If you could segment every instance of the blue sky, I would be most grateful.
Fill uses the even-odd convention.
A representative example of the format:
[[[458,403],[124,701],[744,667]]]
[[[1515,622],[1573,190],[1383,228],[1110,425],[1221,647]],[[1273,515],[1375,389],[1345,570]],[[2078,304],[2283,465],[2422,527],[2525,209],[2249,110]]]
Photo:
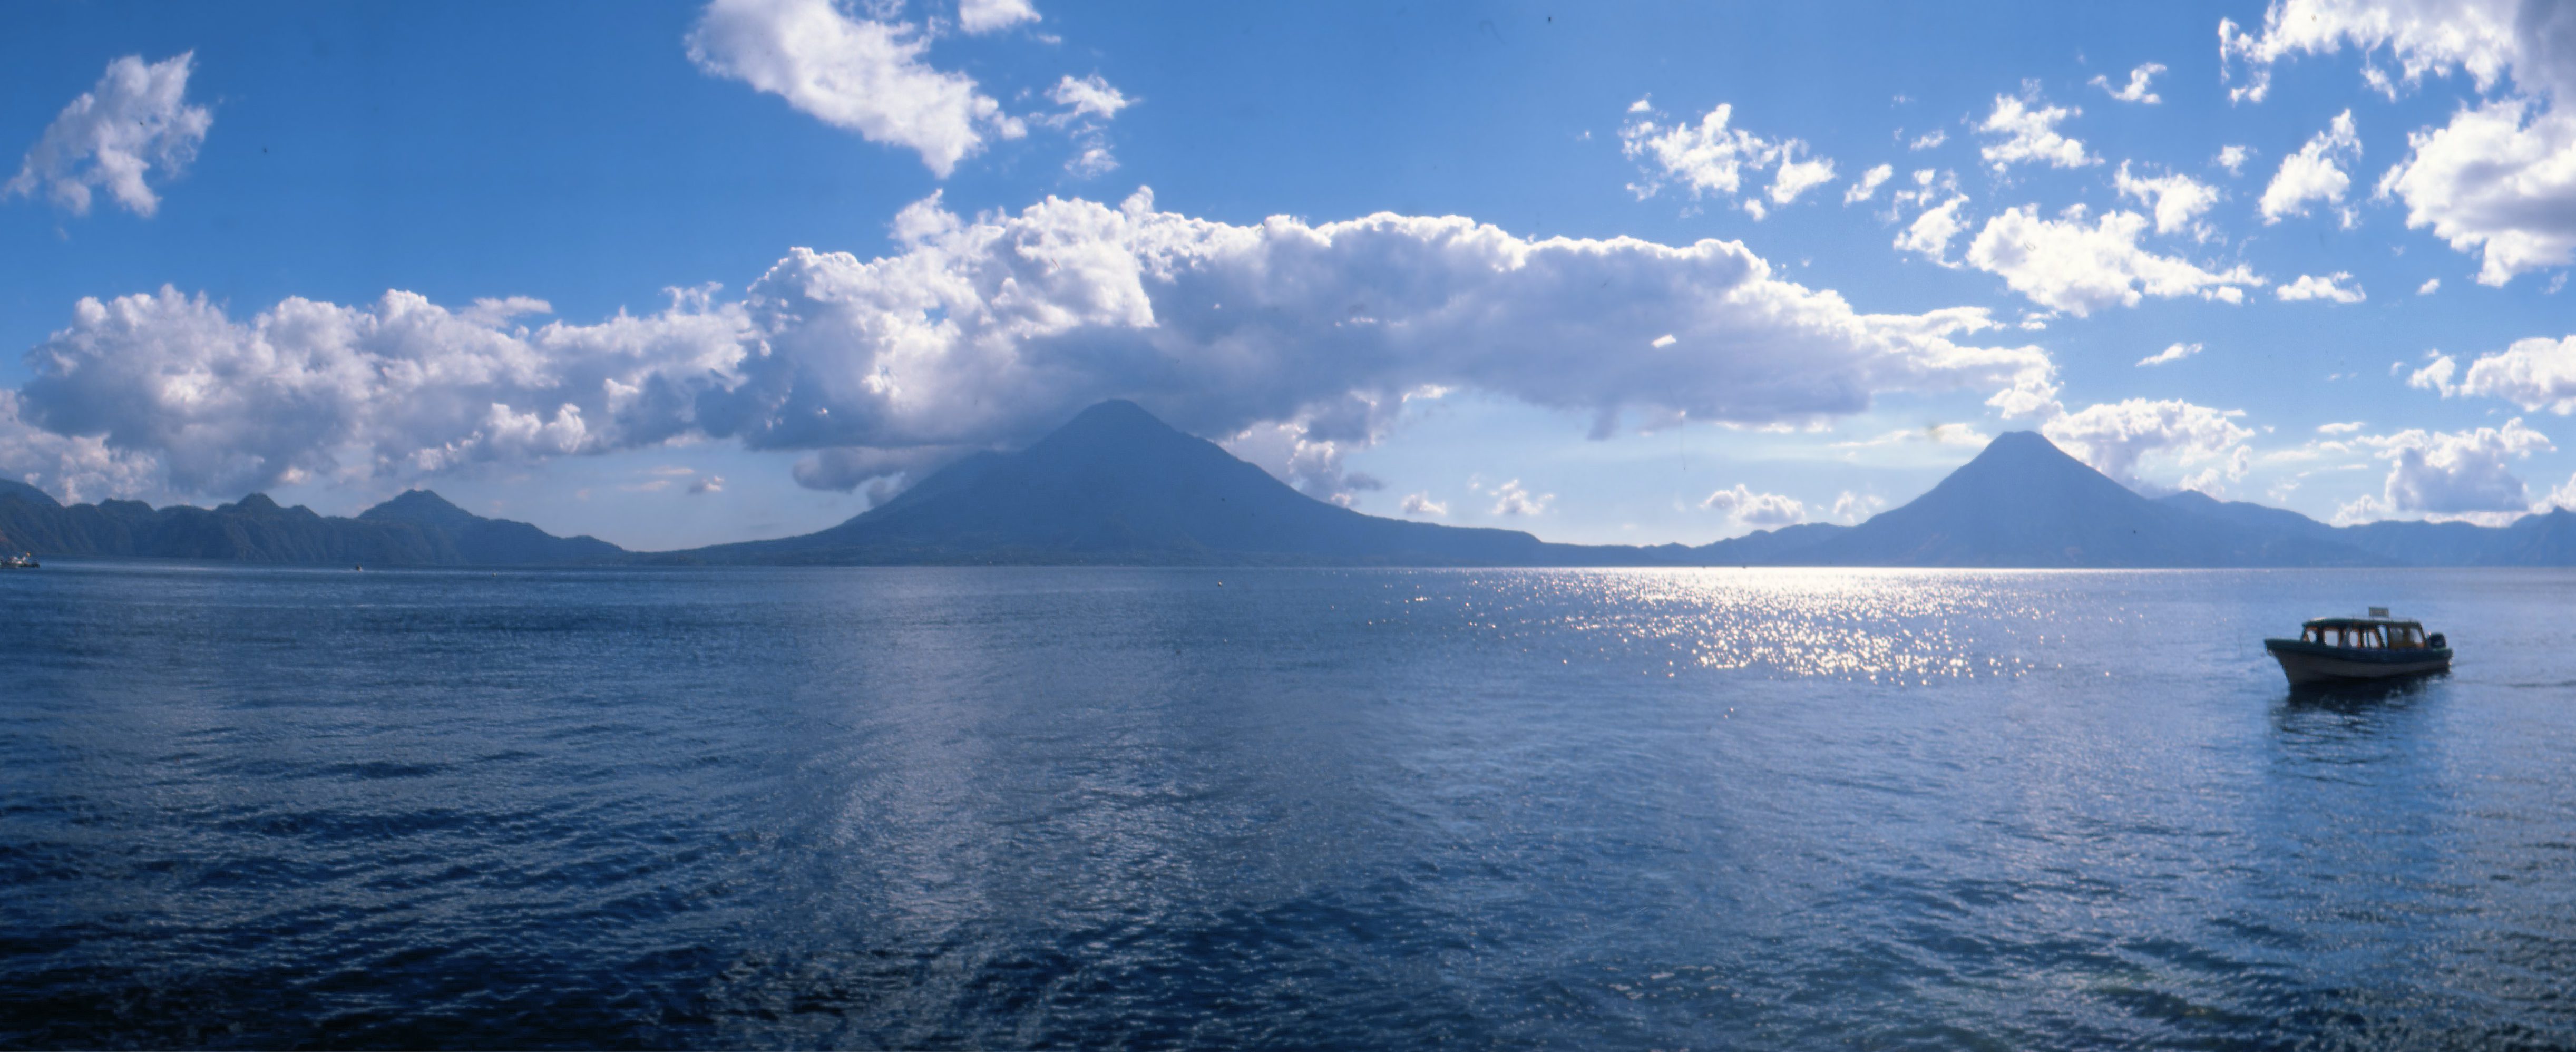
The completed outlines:
[[[2576,119],[2556,107],[2576,71],[2576,18],[2551,1],[1993,6],[1958,12],[1899,5],[1054,5],[749,0],[711,4],[58,6],[14,8],[0,40],[0,146],[23,150],[0,210],[0,430],[0,471],[76,496],[218,503],[255,488],[336,514],[424,485],[476,509],[650,549],[800,532],[839,522],[967,450],[1020,444],[1094,399],[1129,396],[1309,491],[1373,513],[1526,529],[1553,540],[1693,543],[1796,521],[1845,521],[1914,497],[1999,431],[2030,428],[2148,493],[2187,486],[2334,519],[2461,518],[2493,523],[2576,495],[2576,348],[2563,281],[2576,224]]]

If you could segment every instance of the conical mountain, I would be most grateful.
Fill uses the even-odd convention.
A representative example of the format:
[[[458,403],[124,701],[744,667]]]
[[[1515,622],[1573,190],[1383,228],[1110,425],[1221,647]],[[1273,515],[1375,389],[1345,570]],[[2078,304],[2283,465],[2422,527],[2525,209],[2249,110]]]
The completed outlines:
[[[1443,565],[1636,565],[1663,561],[1639,548],[1550,545],[1519,531],[1452,527],[1369,516],[1304,495],[1211,442],[1177,431],[1131,401],[1109,401],[1091,407],[1028,448],[1015,453],[980,453],[931,476],[883,505],[830,529],[806,536],[674,553],[678,557],[719,562],[1086,562],[1155,564],[1304,563]]]
[[[2383,561],[2331,540],[2302,540],[2288,531],[2239,522],[2144,497],[2068,455],[2038,433],[2024,431],[1999,435],[1984,451],[1918,499],[1794,553],[1782,561],[1824,565],[1975,566],[1998,567],[2198,567],[2367,564]]]
[[[417,525],[445,528],[467,527],[479,522],[489,521],[464,510],[433,491],[415,489],[404,492],[360,513],[358,518],[371,520],[408,522]]]

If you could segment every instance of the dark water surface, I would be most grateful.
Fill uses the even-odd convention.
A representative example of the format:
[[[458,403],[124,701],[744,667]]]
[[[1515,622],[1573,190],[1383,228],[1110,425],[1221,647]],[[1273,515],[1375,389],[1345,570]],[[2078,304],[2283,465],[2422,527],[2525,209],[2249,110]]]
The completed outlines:
[[[63,563],[0,581],[0,1046],[665,1046],[1921,1047],[2571,1045],[2576,1033],[2576,572],[1229,571],[933,569],[374,573]],[[2464,655],[2452,676],[2379,696],[2291,697],[2258,644],[2304,617],[2378,603],[2447,632]]]

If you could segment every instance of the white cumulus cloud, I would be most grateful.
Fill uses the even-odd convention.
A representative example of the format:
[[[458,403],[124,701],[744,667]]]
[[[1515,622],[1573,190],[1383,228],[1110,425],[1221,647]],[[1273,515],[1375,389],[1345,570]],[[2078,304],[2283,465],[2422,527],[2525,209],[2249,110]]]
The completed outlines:
[[[1679,181],[1695,198],[1705,193],[1735,194],[1741,186],[1743,171],[1767,164],[1775,146],[1743,129],[1731,127],[1732,105],[1721,103],[1703,115],[1697,123],[1661,124],[1649,115],[1625,124],[1621,131],[1624,154],[1648,162],[1646,180],[1632,188],[1641,199],[1659,192],[1667,179]]]
[[[1789,204],[1806,191],[1834,179],[1834,164],[1830,159],[1797,157],[1808,147],[1801,139],[1769,140],[1732,125],[1732,105],[1720,103],[1695,122],[1664,123],[1643,98],[1629,112],[1640,115],[1621,126],[1622,153],[1640,163],[1642,179],[1628,188],[1641,200],[1658,194],[1667,184],[1678,183],[1696,200],[1710,195],[1732,197],[1741,191],[1747,172],[1774,171],[1765,198],[1742,201],[1745,210],[1759,219],[1772,207]]]
[[[1759,528],[1769,528],[1800,523],[1806,520],[1806,509],[1801,501],[1781,494],[1753,492],[1741,482],[1733,487],[1715,491],[1701,501],[1702,508],[1719,512],[1744,525]]]
[[[1402,501],[1401,512],[1406,515],[1440,517],[1445,517],[1449,510],[1447,504],[1433,501],[1427,492],[1418,492],[1407,495]]]
[[[1960,213],[1967,200],[1964,196],[1953,196],[1941,205],[1925,209],[1895,238],[1894,247],[1900,251],[1916,253],[1944,266],[1957,266],[1947,256],[1950,242],[1967,227]]]
[[[2101,163],[2099,158],[2089,155],[2081,142],[2057,132],[2056,126],[2067,118],[2080,115],[2081,109],[2046,106],[2039,101],[2034,90],[2026,90],[2024,97],[1997,95],[1990,115],[1977,127],[1982,132],[2000,137],[1998,141],[1981,148],[1981,155],[1996,172],[2002,173],[2015,164],[2038,163],[2060,168],[2073,168]]]
[[[2351,112],[2348,108],[2330,122],[2329,127],[2311,138],[2299,151],[2284,159],[2259,201],[2259,210],[2267,224],[2277,223],[2286,217],[2306,215],[2310,201],[2342,202],[2351,181],[2338,162],[2357,161],[2362,151]]]
[[[2150,222],[2136,212],[2112,211],[2087,224],[2083,206],[2070,207],[2059,219],[2043,218],[2034,206],[2014,207],[1989,219],[1967,251],[1965,261],[1972,267],[2002,276],[2010,287],[2040,306],[2081,316],[2106,306],[2134,306],[2144,296],[2171,298],[2192,295],[2229,303],[2241,302],[2245,288],[2264,284],[2242,264],[2224,271],[2211,271],[2178,257],[2157,255],[2138,245]]]
[[[2149,455],[2163,455],[2186,468],[2207,463],[2221,469],[2219,477],[2240,478],[2251,464],[2243,443],[2255,432],[2236,423],[2243,411],[2220,410],[2179,400],[2132,398],[2120,402],[2099,404],[2049,419],[2041,428],[2043,434],[2065,451],[2125,485],[2138,485],[2137,465]],[[2210,489],[2209,481],[2188,488]]]
[[[698,390],[740,380],[737,368],[757,338],[744,308],[687,292],[661,315],[616,318],[593,326],[520,327],[510,317],[543,309],[541,304],[487,302],[462,311],[440,307],[416,295],[392,291],[374,304],[351,308],[292,297],[246,321],[235,321],[218,304],[165,288],[158,293],[79,301],[70,325],[28,353],[33,378],[19,391],[18,416],[57,435],[100,439],[110,451],[153,459],[177,492],[224,494],[307,476],[420,474],[492,459],[526,459],[648,445],[688,431]]]
[[[105,435],[67,436],[47,431],[22,417],[22,396],[15,390],[0,389],[0,477],[20,479],[66,501],[81,502],[121,496],[156,495],[162,493],[164,473],[156,456],[150,452],[109,447]]]
[[[2327,276],[2303,275],[2294,281],[2277,286],[2274,292],[2280,301],[2320,300],[2343,304],[2359,303],[2367,299],[2364,290],[2357,284],[2350,284],[2353,276],[2348,272],[2336,272]]]
[[[2178,173],[2152,177],[2132,176],[2129,162],[2124,160],[2115,174],[2115,190],[2120,197],[2134,197],[2151,210],[2158,234],[2169,234],[2192,229],[2196,218],[2210,210],[2219,199],[2220,193],[2217,188]]]
[[[980,34],[1001,30],[1017,24],[1038,21],[1040,16],[1029,0],[960,0],[958,8],[958,27],[968,34]]]
[[[1870,199],[1881,185],[1893,175],[1892,165],[1881,164],[1865,172],[1861,178],[1848,187],[1844,196],[1844,203],[1848,205]]]
[[[2242,167],[2251,157],[2251,151],[2249,147],[2241,145],[2230,145],[2222,148],[2212,162],[2226,169],[2231,176],[2241,174]]]
[[[1491,514],[1498,516],[1532,516],[1544,514],[1555,498],[1554,494],[1531,494],[1518,479],[1514,478],[1505,482],[1491,491],[1498,499],[1491,509]]]
[[[2467,72],[2482,93],[2497,88],[2509,71],[2516,92],[2457,109],[2446,124],[2409,133],[2409,156],[2382,176],[2376,191],[2405,203],[2409,227],[2430,228],[2457,250],[2483,256],[2478,281],[2497,286],[2524,272],[2567,264],[2576,250],[2576,120],[2565,109],[2576,97],[2576,8],[2558,0],[2280,0],[2268,8],[2260,36],[2221,22],[2222,59],[2243,58],[2248,74],[2240,96],[2261,98],[2272,63],[2298,53],[2329,53],[2349,46],[2369,56],[2364,75],[2392,95],[2397,86],[2377,63],[2382,52],[2397,62],[2408,85],[2431,73]]]
[[[1040,121],[1052,127],[1068,130],[1073,136],[1078,151],[1066,164],[1067,171],[1081,178],[1095,177],[1115,169],[1117,164],[1107,140],[1106,124],[1134,102],[1097,74],[1082,78],[1066,75],[1047,93],[1047,97],[1061,108],[1057,113],[1039,117]]]
[[[2576,336],[2562,338],[2536,337],[2516,341],[2503,351],[2478,357],[2456,384],[2451,381],[2459,373],[2456,362],[2447,355],[2438,355],[2409,378],[2410,386],[2438,391],[2445,397],[2490,397],[2509,402],[2527,411],[2545,410],[2558,415],[2576,414]]]
[[[1783,205],[1791,203],[1806,191],[1830,181],[1835,177],[1835,166],[1831,159],[1793,160],[1789,151],[1783,150],[1783,158],[1775,172],[1773,181],[1767,192],[1771,205]]]
[[[756,90],[780,96],[796,109],[872,141],[914,150],[933,173],[944,178],[991,137],[1015,138],[1025,133],[1023,123],[1009,116],[965,74],[934,69],[923,60],[929,40],[912,25],[849,17],[830,0],[713,0],[687,37],[688,56],[706,74],[742,81]]]
[[[2430,432],[2417,429],[2386,436],[2364,436],[2358,441],[2378,449],[2378,455],[2392,464],[2380,497],[2385,509],[2398,513],[2429,513],[2439,515],[2527,511],[2531,503],[2524,482],[2511,472],[2511,462],[2555,448],[2546,436],[2524,425],[2518,417],[2499,428],[2481,428],[2457,432]]]
[[[1066,118],[1090,117],[1106,120],[1133,103],[1122,93],[1097,74],[1078,79],[1066,74],[1048,93],[1048,99],[1064,109]]]
[[[0,196],[30,196],[39,193],[75,215],[86,215],[96,189],[105,190],[112,199],[136,215],[150,217],[161,200],[150,184],[153,177],[164,180],[182,173],[211,129],[212,115],[205,107],[187,105],[185,93],[193,67],[193,51],[148,65],[137,55],[112,60],[96,85],[66,105],[26,154],[19,172],[0,191]]]
[[[2223,77],[2235,82],[2239,63],[2244,69],[2230,96],[2238,101],[2261,101],[2268,93],[2272,65],[2300,54],[2328,54],[2348,45],[2368,54],[2385,49],[2399,62],[2405,79],[2412,84],[2427,73],[2466,69],[2482,88],[2492,85],[2515,56],[2516,0],[2275,0],[2267,9],[2259,36],[2224,18],[2218,26]],[[2364,72],[2375,88],[2394,89],[2385,72],[2373,63]]]
[[[2527,99],[2508,98],[2460,110],[2443,126],[2410,133],[2410,155],[2382,177],[2378,189],[2405,202],[2409,228],[2428,227],[2457,251],[2481,254],[2480,283],[2500,286],[2518,274],[2568,263],[2576,246],[2576,113]]]

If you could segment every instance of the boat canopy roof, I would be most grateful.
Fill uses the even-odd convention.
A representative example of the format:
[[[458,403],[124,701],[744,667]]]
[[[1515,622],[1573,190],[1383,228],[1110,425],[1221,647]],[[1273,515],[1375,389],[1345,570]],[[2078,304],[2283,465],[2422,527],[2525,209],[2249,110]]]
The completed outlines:
[[[2302,628],[2349,628],[2373,626],[2387,626],[2422,627],[2418,620],[2371,617],[2322,617],[2308,620],[2302,623]]]

